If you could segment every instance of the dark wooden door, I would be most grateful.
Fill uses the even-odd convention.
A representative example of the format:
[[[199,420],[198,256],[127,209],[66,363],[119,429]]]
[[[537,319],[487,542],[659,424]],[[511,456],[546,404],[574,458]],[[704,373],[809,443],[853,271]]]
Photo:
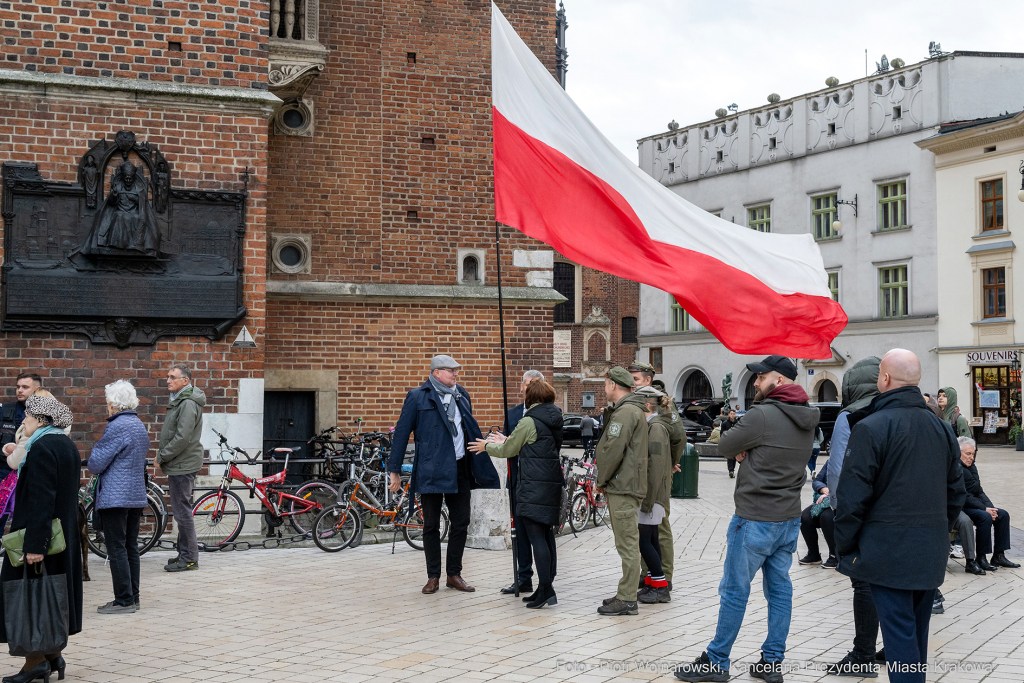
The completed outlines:
[[[315,392],[289,391],[269,391],[265,393],[264,414],[264,452],[269,460],[272,449],[277,447],[302,448],[298,453],[292,454],[293,459],[308,457],[306,442],[315,434]],[[298,464],[289,466],[288,484],[300,484],[303,480],[302,472],[309,469]],[[281,470],[279,466],[264,465],[264,477]]]

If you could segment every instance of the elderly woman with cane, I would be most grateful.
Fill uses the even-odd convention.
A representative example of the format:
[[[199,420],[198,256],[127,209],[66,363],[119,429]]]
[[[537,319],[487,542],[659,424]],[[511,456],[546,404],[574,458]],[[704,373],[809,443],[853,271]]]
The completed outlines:
[[[95,508],[100,516],[111,570],[115,599],[99,607],[97,611],[102,614],[132,613],[140,609],[140,556],[137,543],[142,512],[147,502],[145,474],[146,460],[150,445],[148,432],[135,411],[139,403],[134,386],[126,380],[119,380],[104,387],[108,413],[107,426],[102,437],[94,446],[87,464],[88,469],[99,476]]]
[[[15,496],[17,500],[11,526],[12,532],[24,530],[23,547],[25,567],[14,567],[10,551],[5,555],[0,573],[0,587],[21,580],[27,583],[62,575],[65,580],[67,595],[67,632],[57,634],[66,644],[66,636],[78,633],[82,628],[83,585],[77,519],[81,459],[76,446],[63,430],[73,422],[70,410],[54,398],[31,396],[26,400],[25,433],[28,438],[25,447],[25,456],[20,463]],[[41,652],[25,652],[23,644],[14,642],[12,629],[26,630],[15,611],[17,606],[4,602],[4,591],[0,589],[0,642],[8,642],[11,650],[25,655],[25,664],[19,673],[3,678],[3,683],[26,683],[39,679],[48,681],[52,672],[58,672],[58,679],[63,679],[65,666],[60,647]],[[59,522],[65,541],[65,550],[49,555],[52,523],[56,518]],[[31,624],[33,632],[63,631],[65,624]],[[43,618],[42,613],[33,611],[33,615]]]
[[[562,442],[562,413],[554,404],[555,394],[553,387],[542,380],[535,379],[526,387],[524,404],[528,407],[524,416],[507,438],[495,433],[487,439],[478,439],[467,447],[474,453],[485,452],[493,457],[504,458],[518,456],[518,480],[512,483],[515,492],[517,525],[520,521],[531,545],[540,583],[534,595],[522,598],[528,608],[535,609],[558,603],[552,582],[556,572],[556,550],[553,526],[557,524],[564,482],[559,455]]]

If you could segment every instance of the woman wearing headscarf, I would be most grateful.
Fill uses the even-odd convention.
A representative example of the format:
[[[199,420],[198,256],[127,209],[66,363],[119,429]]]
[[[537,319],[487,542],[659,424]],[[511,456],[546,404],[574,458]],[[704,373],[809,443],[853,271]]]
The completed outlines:
[[[557,559],[553,527],[558,523],[564,481],[559,454],[562,443],[563,418],[560,410],[554,405],[555,393],[552,385],[536,378],[527,385],[524,398],[527,411],[506,440],[499,435],[490,435],[489,440],[478,439],[467,447],[474,453],[485,452],[493,457],[504,458],[518,456],[517,481],[513,482],[516,504],[515,516],[518,531],[525,532],[530,542],[540,583],[535,593],[522,599],[528,608],[534,609],[556,604],[557,600],[553,585]]]
[[[30,566],[41,562],[49,575],[65,574],[68,594],[69,636],[81,632],[83,595],[81,553],[77,522],[78,501],[81,461],[78,449],[63,430],[72,424],[72,415],[68,407],[51,397],[31,396],[26,400],[25,433],[28,438],[25,447],[25,457],[19,464],[17,485],[15,494],[17,502],[12,521],[12,531],[25,530],[24,543],[25,563]],[[28,654],[21,672],[3,679],[3,683],[24,683],[49,676],[54,670],[63,679],[65,664],[60,652],[40,652]],[[5,556],[0,572],[0,588],[4,582],[28,578],[32,580],[33,572],[11,565],[10,558]],[[54,518],[60,519],[66,547],[62,553],[47,555],[51,531],[51,524]],[[8,642],[4,619],[0,618],[0,642]],[[0,613],[4,612],[3,593],[0,589]]]
[[[843,409],[837,417],[829,449],[829,459],[826,465],[826,487],[819,489],[818,494],[829,496],[830,506],[834,513],[837,503],[836,492],[838,488],[851,430],[849,419],[852,413],[866,409],[879,393],[877,384],[881,359],[877,357],[868,357],[857,362],[844,374],[842,393]],[[875,675],[876,664],[875,659],[879,623],[869,583],[851,578],[853,589],[853,611],[855,631],[853,650],[838,663],[830,664],[827,672],[831,675]]]
[[[142,511],[147,502],[145,474],[146,460],[150,445],[148,432],[135,411],[139,403],[134,386],[129,381],[119,380],[104,387],[108,413],[107,426],[102,437],[94,446],[87,464],[88,469],[99,476],[95,508],[101,519],[110,567],[115,599],[99,607],[97,611],[102,614],[132,613],[140,607],[140,557],[137,542]]]
[[[952,387],[946,387],[940,389],[937,395],[937,402],[939,407],[943,412],[942,419],[952,426],[956,437],[964,437],[973,438],[972,430],[966,417],[961,414],[958,405],[958,398],[956,390]]]

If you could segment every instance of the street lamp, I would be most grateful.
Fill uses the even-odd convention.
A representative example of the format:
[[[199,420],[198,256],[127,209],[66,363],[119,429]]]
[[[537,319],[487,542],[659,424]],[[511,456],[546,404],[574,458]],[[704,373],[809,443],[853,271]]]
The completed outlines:
[[[1022,176],[1022,184],[1017,196],[1019,201],[1024,202],[1024,160],[1022,160],[1020,165],[1019,170]]]
[[[853,207],[854,215],[856,218],[858,215],[858,205],[857,196],[855,193],[855,199],[852,201],[836,199],[837,211],[837,219],[833,222],[832,227],[834,232],[839,233],[842,227],[842,223],[838,218],[838,205],[849,205]],[[1022,162],[1022,170],[1024,167],[1024,162]],[[1022,187],[1022,193],[1024,193],[1024,187]]]

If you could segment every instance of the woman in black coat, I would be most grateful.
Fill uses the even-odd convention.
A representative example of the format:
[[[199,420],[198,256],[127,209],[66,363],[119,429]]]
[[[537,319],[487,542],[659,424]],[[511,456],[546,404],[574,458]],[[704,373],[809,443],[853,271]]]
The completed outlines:
[[[561,412],[553,403],[555,396],[553,387],[542,380],[535,379],[527,386],[524,403],[529,408],[507,439],[493,434],[490,441],[479,439],[468,446],[471,451],[501,458],[518,456],[517,481],[512,483],[516,502],[515,518],[517,523],[517,532],[525,532],[530,542],[540,582],[538,589],[533,595],[523,598],[529,608],[534,609],[558,603],[552,584],[556,568],[556,549],[553,527],[558,521],[564,482],[559,454],[562,442],[562,430],[563,420]]]
[[[80,545],[77,522],[81,460],[78,449],[63,431],[73,421],[68,407],[52,398],[33,396],[27,400],[24,424],[29,438],[26,457],[20,465],[11,530],[25,529],[24,547],[26,567],[13,567],[5,555],[0,571],[0,583],[33,576],[32,565],[41,562],[49,575],[65,574],[67,583],[69,616],[69,636],[82,630],[83,585]],[[34,653],[27,656],[24,668],[17,674],[3,678],[3,683],[25,683],[41,678],[47,681],[51,672],[57,671],[61,680],[64,676],[64,661],[59,651]],[[62,553],[45,555],[50,543],[51,523],[54,518],[60,518],[66,547]],[[4,619],[0,619],[0,642],[8,642]],[[0,612],[4,609],[2,590],[0,590]]]

